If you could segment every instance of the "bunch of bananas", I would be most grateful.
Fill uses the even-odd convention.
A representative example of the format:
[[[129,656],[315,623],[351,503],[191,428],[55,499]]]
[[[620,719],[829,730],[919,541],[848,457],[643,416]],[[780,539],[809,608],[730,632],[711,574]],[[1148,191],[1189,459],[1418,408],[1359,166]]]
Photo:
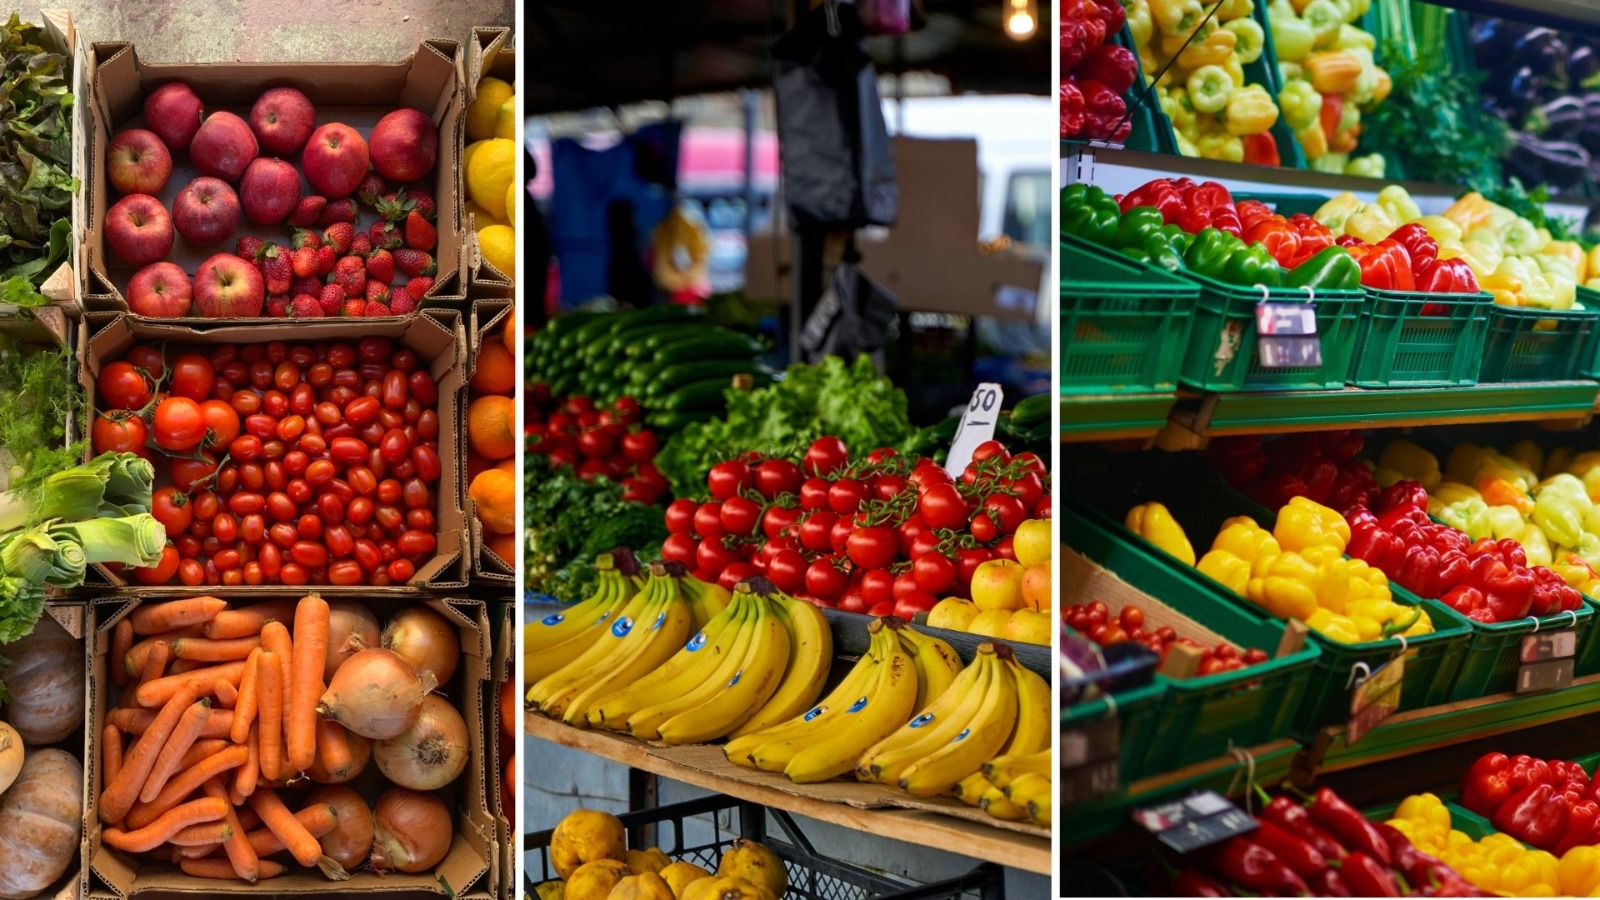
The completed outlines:
[[[525,671],[525,683],[529,686],[567,665],[590,647],[614,614],[629,602],[645,584],[646,576],[631,553],[602,554],[597,557],[598,585],[593,595],[567,608],[538,617],[532,617],[524,626],[523,652]]]
[[[957,785],[957,796],[968,805],[977,806],[993,817],[1011,821],[1029,820],[1047,827],[1051,824],[1053,787],[1052,774],[1054,769],[1050,749],[1047,743],[1043,748],[1031,753],[1008,753],[985,763],[982,771],[964,779]]]

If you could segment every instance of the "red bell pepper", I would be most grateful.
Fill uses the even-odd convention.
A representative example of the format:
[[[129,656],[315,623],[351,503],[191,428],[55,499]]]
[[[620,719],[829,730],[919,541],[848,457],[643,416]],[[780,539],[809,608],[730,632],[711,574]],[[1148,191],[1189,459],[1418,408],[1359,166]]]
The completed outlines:
[[[1326,138],[1331,145],[1337,132],[1343,109],[1344,99],[1342,95],[1330,92],[1324,94],[1319,116],[1319,124]]]
[[[1405,247],[1414,271],[1420,266],[1433,263],[1437,259],[1438,244],[1421,224],[1411,223],[1399,227],[1389,235],[1387,240],[1394,241]]]
[[[1329,229],[1306,213],[1297,213],[1289,218],[1290,227],[1294,229],[1300,238],[1299,254],[1288,266],[1294,268],[1326,248],[1334,245],[1334,237]]]
[[[1528,785],[1513,795],[1497,809],[1491,819],[1496,829],[1540,849],[1550,850],[1560,845],[1566,830],[1568,818],[1565,804],[1559,801],[1554,787],[1546,783]]]
[[[1364,439],[1360,430],[1354,429],[1344,429],[1335,431],[1323,432],[1317,435],[1319,446],[1324,454],[1341,463],[1352,461],[1358,457],[1364,448]]]
[[[1206,182],[1199,184],[1190,183],[1182,189],[1183,204],[1187,207],[1178,222],[1187,231],[1197,233],[1207,227],[1214,227],[1239,237],[1243,236],[1243,226],[1233,202],[1232,196],[1224,186],[1215,182]]]
[[[1425,267],[1418,270],[1417,286],[1418,290],[1434,293],[1456,293],[1477,294],[1481,289],[1477,278],[1467,261],[1458,258],[1433,261]]]
[[[1137,206],[1151,206],[1161,210],[1165,224],[1176,224],[1185,209],[1185,202],[1182,191],[1185,186],[1194,184],[1187,179],[1156,179],[1145,184],[1124,196],[1119,202],[1120,209],[1124,213]]]
[[[1437,599],[1470,620],[1487,624],[1492,624],[1499,621],[1488,605],[1486,597],[1480,589],[1467,585],[1459,585],[1447,591]]]
[[[1202,455],[1207,464],[1221,475],[1228,483],[1237,487],[1252,481],[1261,476],[1266,469],[1267,459],[1259,437],[1247,436],[1214,438],[1208,444]]]
[[[1131,131],[1131,120],[1126,117],[1127,107],[1122,95],[1099,81],[1079,79],[1078,85],[1084,96],[1085,108],[1085,118],[1084,135],[1090,139],[1116,141],[1124,140]]]
[[[1492,752],[1482,756],[1462,775],[1460,787],[1462,806],[1480,815],[1491,815],[1515,792],[1511,782],[1511,758],[1506,753]]]
[[[1340,467],[1333,489],[1325,505],[1341,512],[1355,508],[1366,509],[1379,495],[1380,489],[1373,477],[1371,470],[1359,462],[1350,462]]]
[[[1561,575],[1546,567],[1541,566],[1532,568],[1535,580],[1530,610],[1531,614],[1540,617],[1554,615],[1565,611],[1578,609],[1581,605],[1581,595],[1574,589],[1569,586]]]
[[[1118,0],[1096,0],[1097,13],[1105,26],[1105,32],[1108,36],[1117,34],[1122,28],[1126,20],[1126,11]]]
[[[1562,840],[1552,852],[1559,857],[1575,846],[1590,846],[1600,842],[1600,803],[1591,798],[1567,802],[1567,822]]]
[[[1535,576],[1526,566],[1513,566],[1491,553],[1483,553],[1471,558],[1466,582],[1482,592],[1487,606],[1495,617],[1493,621],[1504,622],[1527,617],[1531,607]]]
[[[1382,513],[1397,509],[1404,509],[1424,511],[1428,508],[1429,496],[1426,488],[1418,481],[1400,481],[1390,485],[1381,492],[1376,508],[1377,512]]]
[[[1243,159],[1245,163],[1277,168],[1281,165],[1280,153],[1273,135],[1269,130],[1255,134],[1245,136],[1242,141],[1243,147]]]
[[[1331,788],[1323,787],[1317,792],[1308,808],[1312,820],[1326,829],[1355,854],[1358,850],[1387,867],[1392,863],[1391,853],[1387,843],[1368,820],[1357,810],[1344,801]],[[1360,890],[1352,882],[1351,887]]]
[[[1287,266],[1297,257],[1300,251],[1300,237],[1289,225],[1287,219],[1276,214],[1256,221],[1253,225],[1247,226],[1242,237],[1248,244],[1262,244],[1280,265]]]
[[[1372,289],[1407,292],[1415,290],[1415,283],[1408,254],[1403,246],[1387,239],[1372,247],[1370,252],[1358,259],[1362,274],[1361,284]]]
[[[1085,102],[1084,96],[1074,80],[1070,76],[1060,84],[1059,98],[1061,138],[1076,137],[1083,133],[1086,121]]]
[[[1260,220],[1272,217],[1277,215],[1269,205],[1261,201],[1251,199],[1237,202],[1236,209],[1242,225],[1247,231]]]
[[[1103,44],[1088,54],[1078,66],[1073,69],[1072,75],[1081,80],[1090,80],[1104,84],[1119,95],[1126,94],[1134,83],[1137,75],[1137,61],[1131,50],[1115,44]]]

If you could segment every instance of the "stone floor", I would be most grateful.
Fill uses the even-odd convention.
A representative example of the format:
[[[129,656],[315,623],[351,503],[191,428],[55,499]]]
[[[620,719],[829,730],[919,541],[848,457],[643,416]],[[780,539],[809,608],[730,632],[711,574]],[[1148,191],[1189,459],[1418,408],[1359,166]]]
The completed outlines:
[[[404,60],[422,39],[441,37],[466,41],[471,28],[478,25],[513,26],[515,17],[513,0],[276,0],[55,0],[49,3],[22,5],[19,10],[24,19],[38,20],[39,8],[65,8],[72,12],[80,37],[87,41],[133,41],[144,59],[173,63],[375,61]]]

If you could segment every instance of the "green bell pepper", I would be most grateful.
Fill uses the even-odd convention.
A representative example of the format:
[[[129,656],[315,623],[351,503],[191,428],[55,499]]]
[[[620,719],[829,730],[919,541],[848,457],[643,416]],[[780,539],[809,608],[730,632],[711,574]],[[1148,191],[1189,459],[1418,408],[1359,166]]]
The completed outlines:
[[[1161,226],[1160,233],[1163,242],[1176,249],[1180,256],[1187,251],[1193,241],[1194,236],[1175,223]]]
[[[1230,257],[1245,247],[1241,238],[1215,228],[1207,227],[1196,234],[1184,256],[1185,267],[1195,274],[1221,280]]]
[[[1300,18],[1288,0],[1275,0],[1268,8],[1268,20],[1277,56],[1280,62],[1296,63],[1308,56],[1316,43],[1316,35],[1310,24]]]
[[[1102,246],[1113,246],[1116,240],[1121,214],[1117,201],[1098,187],[1090,186],[1086,190],[1069,195],[1065,188],[1062,193],[1061,212],[1061,228],[1063,232]]]
[[[1282,280],[1282,269],[1265,246],[1257,244],[1248,246],[1234,253],[1229,257],[1221,275],[1220,280],[1233,285],[1264,285],[1268,287],[1279,287]]]
[[[1359,263],[1342,247],[1332,246],[1320,251],[1287,273],[1283,280],[1283,287],[1334,290],[1359,290],[1361,274]]]
[[[1144,248],[1150,238],[1158,235],[1165,224],[1164,218],[1160,210],[1152,206],[1140,206],[1132,208],[1121,214],[1116,233],[1115,244],[1118,248]]]
[[[1163,243],[1158,235],[1142,248],[1151,264],[1172,272],[1180,271],[1183,267],[1183,259],[1182,252],[1171,244]]]

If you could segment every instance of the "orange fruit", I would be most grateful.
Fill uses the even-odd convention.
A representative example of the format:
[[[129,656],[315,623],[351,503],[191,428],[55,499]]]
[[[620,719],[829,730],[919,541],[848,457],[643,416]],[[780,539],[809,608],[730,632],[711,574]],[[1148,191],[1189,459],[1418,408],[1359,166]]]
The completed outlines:
[[[483,342],[480,347],[470,385],[473,391],[480,394],[492,394],[509,395],[516,389],[517,371],[512,352],[501,343],[491,339]]]
[[[515,528],[516,482],[514,477],[498,469],[488,469],[473,479],[469,487],[469,497],[476,505],[476,512],[485,529],[501,534],[512,534]]]
[[[500,460],[515,456],[515,403],[510,397],[491,395],[478,398],[471,403],[468,414],[468,435],[471,448],[491,460]]]
[[[515,352],[515,331],[517,316],[514,305],[508,312],[501,335],[502,342],[508,351]]]
[[[495,465],[495,468],[517,477],[519,473],[514,457],[501,461]]]
[[[516,560],[516,535],[512,533],[495,534],[487,533],[484,537],[485,545],[504,562],[514,565]]]

